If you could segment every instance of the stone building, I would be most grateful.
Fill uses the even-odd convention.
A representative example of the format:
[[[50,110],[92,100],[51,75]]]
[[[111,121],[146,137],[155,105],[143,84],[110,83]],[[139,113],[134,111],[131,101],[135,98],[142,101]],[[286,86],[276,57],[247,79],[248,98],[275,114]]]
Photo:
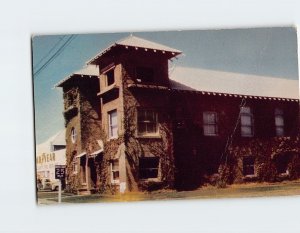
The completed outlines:
[[[121,192],[159,189],[163,188],[194,189],[205,183],[217,184],[252,181],[273,181],[300,177],[299,148],[299,106],[298,81],[208,70],[181,67],[169,68],[169,60],[179,55],[181,51],[133,36],[130,36],[113,44],[88,62],[86,67],[61,81],[55,86],[63,88],[66,130],[68,187],[70,191],[81,193],[102,192]]]

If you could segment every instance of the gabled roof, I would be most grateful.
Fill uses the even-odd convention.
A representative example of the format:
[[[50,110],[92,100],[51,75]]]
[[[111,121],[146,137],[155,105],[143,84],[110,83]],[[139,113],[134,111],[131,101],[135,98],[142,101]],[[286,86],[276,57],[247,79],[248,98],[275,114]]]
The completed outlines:
[[[177,90],[199,91],[213,93],[220,93],[241,95],[263,97],[272,97],[290,99],[299,99],[299,84],[298,80],[294,80],[270,77],[236,73],[203,69],[183,67],[177,67],[170,71],[170,76],[171,88]]]
[[[38,155],[42,153],[46,153],[51,151],[51,146],[53,145],[57,145],[64,146],[66,145],[65,134],[65,129],[60,131],[51,137],[46,140],[46,141],[42,143],[37,145],[36,148],[36,154]]]
[[[182,53],[181,51],[164,45],[157,43],[144,39],[131,35],[118,41],[111,45],[110,46],[99,53],[93,58],[86,63],[89,64],[94,64],[96,60],[116,46],[124,46],[125,48],[132,47],[137,48],[135,49],[141,48],[146,50],[153,50],[154,52],[159,51],[163,53],[167,52],[172,54],[171,58],[172,57]]]
[[[66,131],[64,130],[66,129],[62,130],[54,136],[54,137],[52,141],[52,145],[66,145],[66,141],[65,137]]]
[[[59,82],[53,87],[62,87],[64,83],[72,78],[76,77],[80,77],[84,78],[89,77],[97,77],[99,74],[99,70],[97,66],[95,65],[87,65],[81,69],[77,71],[76,71]]]
[[[181,53],[181,51],[164,45],[147,40],[131,35],[130,36],[120,40],[115,43],[118,45],[130,46],[134,47],[145,48],[156,50],[171,52],[176,53]]]

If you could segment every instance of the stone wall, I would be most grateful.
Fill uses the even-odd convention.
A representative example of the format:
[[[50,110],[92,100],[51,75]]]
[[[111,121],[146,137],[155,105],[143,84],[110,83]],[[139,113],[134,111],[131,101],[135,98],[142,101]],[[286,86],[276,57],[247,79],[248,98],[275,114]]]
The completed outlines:
[[[81,133],[80,115],[78,114],[80,106],[80,95],[78,87],[74,86],[75,87],[64,87],[64,114],[66,129],[66,157],[67,161],[66,166],[66,176],[67,174],[66,180],[67,182],[66,191],[71,192],[76,192],[80,185],[79,173],[73,172],[73,163],[76,159],[76,156],[82,152],[81,143],[81,137],[79,136]],[[74,144],[71,139],[71,131],[74,127],[78,136]],[[77,166],[80,166],[76,160]]]
[[[72,82],[64,86],[64,113],[66,129],[66,140],[67,148],[66,146],[67,168],[67,186],[66,191],[77,193],[82,188],[89,188],[96,185],[94,181],[90,180],[84,187],[81,184],[81,158],[76,157],[84,152],[88,155],[100,148],[97,142],[100,138],[100,126],[101,120],[99,116],[99,100],[97,97],[97,92],[99,91],[98,78],[81,78],[81,80],[76,79]],[[73,128],[76,130],[77,137],[75,142],[72,142],[71,137],[71,132]],[[77,166],[77,172],[73,172],[74,162]],[[87,156],[85,162],[88,163]]]
[[[281,181],[285,179],[295,179],[300,178],[300,142],[299,137],[275,137],[268,139],[254,139],[247,142],[232,145],[229,149],[228,157],[231,164],[231,178],[230,176],[227,183],[250,181],[258,181],[262,182],[265,181],[270,182]],[[254,167],[255,175],[248,177],[243,175],[243,159],[247,156],[253,156],[255,161]],[[286,172],[280,172],[278,166],[282,166],[286,161]]]
[[[157,90],[133,88],[128,88],[128,84],[133,83],[134,76],[132,78],[135,63],[125,62],[123,72],[124,118],[124,124],[125,132],[124,137],[126,149],[126,157],[127,179],[128,189],[132,191],[137,190],[149,190],[161,188],[169,188],[173,187],[174,179],[173,139],[172,131],[172,127],[170,119],[169,98],[169,92],[162,90]],[[141,107],[153,109],[158,112],[158,119],[159,135],[152,137],[140,137],[137,133],[137,109]],[[159,157],[159,169],[157,179],[147,180],[141,180],[139,177],[139,157]]]

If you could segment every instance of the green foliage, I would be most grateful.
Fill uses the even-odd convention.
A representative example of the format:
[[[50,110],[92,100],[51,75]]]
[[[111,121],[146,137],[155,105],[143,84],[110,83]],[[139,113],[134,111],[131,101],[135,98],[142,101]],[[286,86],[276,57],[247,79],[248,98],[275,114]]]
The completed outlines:
[[[268,161],[263,163],[258,164],[257,169],[257,177],[260,182],[275,182],[277,177],[277,170],[274,163],[273,164],[271,160]]]
[[[294,154],[294,155],[291,160],[291,162],[290,162],[288,167],[289,175],[291,180],[298,179],[300,176],[300,155],[298,154]]]
[[[216,182],[216,186],[219,188],[225,188],[229,182],[230,173],[230,169],[228,165],[220,165],[219,172],[219,176]]]
[[[125,133],[124,134],[124,140],[126,148],[126,156],[128,164],[127,173],[129,188],[137,188],[139,185],[141,190],[154,190],[159,187],[164,188],[172,188],[174,183],[174,172],[173,139],[171,122],[169,123],[166,110],[159,113],[162,120],[159,124],[160,137],[154,139],[140,138],[137,136],[136,111],[139,105],[135,95],[127,88],[127,82],[130,82],[130,78],[123,68],[123,77],[124,113],[124,117],[123,121]],[[149,182],[139,182],[138,175],[138,169],[139,157],[143,156],[146,154],[144,145],[147,145],[147,149],[151,154],[160,158],[160,177],[159,181]],[[168,98],[168,96],[164,96],[163,98]]]
[[[230,156],[242,160],[244,156],[250,155],[255,157],[255,161],[256,179],[261,182],[273,182],[280,181],[287,178],[292,179],[296,179],[300,177],[300,156],[299,137],[275,137],[271,139],[255,139],[242,143],[244,144],[234,145],[229,148],[230,152]],[[277,158],[280,156],[284,156],[288,163],[288,174],[285,176],[283,176],[278,172],[276,164]],[[236,174],[236,178],[237,180],[239,175],[242,176],[241,171],[240,174]],[[234,165],[238,168],[238,163]]]

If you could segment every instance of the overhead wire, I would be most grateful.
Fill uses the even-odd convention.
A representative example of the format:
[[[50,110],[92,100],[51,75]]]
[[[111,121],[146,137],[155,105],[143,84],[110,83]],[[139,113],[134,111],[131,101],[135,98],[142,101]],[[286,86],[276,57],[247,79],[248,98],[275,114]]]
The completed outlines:
[[[34,75],[34,80],[38,75],[38,74],[46,68],[55,58],[61,54],[66,47],[70,44],[73,39],[75,39],[76,35],[71,35],[64,43],[50,58],[36,71],[35,71],[33,75]]]
[[[225,165],[227,165],[228,155],[228,149],[232,144],[233,140],[233,136],[234,138],[238,126],[240,121],[241,115],[241,108],[245,106],[246,105],[246,101],[245,98],[242,98],[239,108],[239,113],[237,118],[232,132],[227,139],[224,149],[223,153],[221,154],[220,161],[220,163],[223,158],[225,155]]]
[[[38,63],[33,66],[34,71],[47,57],[48,57],[60,43],[66,36],[65,34],[64,36],[59,38],[59,39],[54,45],[46,54]]]

